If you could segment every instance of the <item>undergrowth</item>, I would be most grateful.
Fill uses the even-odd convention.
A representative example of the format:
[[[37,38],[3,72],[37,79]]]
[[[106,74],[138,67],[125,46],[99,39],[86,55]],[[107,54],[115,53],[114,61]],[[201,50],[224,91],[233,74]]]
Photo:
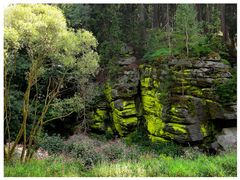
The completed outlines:
[[[93,177],[111,176],[124,177],[131,176],[142,177],[162,176],[166,177],[187,176],[236,176],[237,172],[237,159],[236,152],[234,152],[213,156],[209,156],[198,151],[196,151],[189,147],[192,151],[184,151],[182,147],[172,143],[164,144],[152,144],[144,138],[140,139],[142,131],[134,133],[123,141],[118,139],[107,141],[94,138],[84,135],[75,135],[66,141],[65,140],[61,150],[58,148],[54,148],[60,152],[56,153],[53,153],[45,159],[40,160],[34,159],[27,163],[23,164],[17,161],[12,161],[9,163],[5,163],[4,175],[8,177],[60,177],[65,176],[72,177],[77,176],[86,177],[95,176]],[[43,142],[48,144],[50,143],[45,141]],[[49,149],[53,149],[52,145]]]

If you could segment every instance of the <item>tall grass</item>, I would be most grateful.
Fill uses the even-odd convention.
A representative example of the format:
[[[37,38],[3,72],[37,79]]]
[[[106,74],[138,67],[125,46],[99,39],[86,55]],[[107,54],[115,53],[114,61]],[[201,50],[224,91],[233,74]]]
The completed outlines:
[[[227,153],[214,156],[208,156],[190,147],[184,150],[181,147],[174,144],[150,144],[146,142],[142,143],[135,143],[138,142],[143,142],[137,139],[125,142],[118,140],[103,141],[87,137],[87,136],[80,135],[71,137],[68,141],[64,143],[61,151],[56,154],[53,154],[46,159],[40,160],[32,159],[30,162],[23,164],[17,161],[5,163],[4,175],[8,177],[60,177],[64,176],[71,177],[77,176],[78,177],[136,177],[182,177],[182,176],[204,177],[219,176],[217,177],[236,176],[237,174],[237,157],[236,152]],[[47,146],[52,142],[48,142],[46,147],[58,150],[58,146]]]
[[[91,171],[92,176],[103,177],[101,176],[108,177],[154,177],[158,176],[165,177],[216,177],[237,176],[237,160],[236,153],[229,153],[223,155],[213,156],[199,155],[194,159],[187,159],[183,157],[179,157],[173,158],[169,156],[165,156],[163,155],[158,158],[149,159],[143,158],[137,163],[129,162],[122,162],[113,164],[107,163],[100,164],[94,167]]]
[[[16,162],[9,164],[5,164],[4,172],[4,176],[7,177],[68,177],[85,176],[85,171],[86,173],[84,166],[80,163],[76,161],[72,160],[66,159],[62,156],[56,157],[58,156],[54,157],[51,157],[47,159],[41,160],[32,159],[30,162],[23,164],[19,163],[21,162]]]

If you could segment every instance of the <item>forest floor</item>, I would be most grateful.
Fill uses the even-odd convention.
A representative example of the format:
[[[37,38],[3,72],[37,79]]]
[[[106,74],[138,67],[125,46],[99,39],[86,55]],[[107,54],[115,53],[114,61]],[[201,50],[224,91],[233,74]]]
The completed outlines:
[[[51,154],[44,159],[33,158],[29,163],[21,164],[18,160],[14,160],[5,164],[4,173],[5,177],[157,177],[211,177],[233,177],[237,176],[237,152],[226,152],[216,155],[209,155],[191,147],[185,148],[184,151],[182,147],[175,145],[163,145],[147,146],[136,144],[138,145],[130,145],[125,142],[119,140],[99,141],[84,137],[82,140],[82,144],[78,146],[74,146],[69,153]],[[90,149],[89,143],[92,147]]]

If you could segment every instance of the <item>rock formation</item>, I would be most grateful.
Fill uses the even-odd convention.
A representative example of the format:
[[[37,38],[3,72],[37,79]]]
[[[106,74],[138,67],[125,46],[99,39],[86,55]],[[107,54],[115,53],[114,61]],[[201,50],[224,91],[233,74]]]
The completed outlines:
[[[236,104],[225,105],[221,104],[214,90],[216,85],[225,81],[232,77],[230,70],[230,66],[225,64],[218,55],[210,56],[198,59],[177,59],[163,60],[155,65],[143,64],[137,65],[136,59],[130,51],[128,56],[120,58],[118,63],[119,69],[118,75],[115,79],[105,83],[105,94],[108,108],[97,108],[93,116],[93,123],[92,128],[103,130],[110,129],[120,136],[126,136],[135,130],[141,119],[144,119],[149,138],[154,142],[159,142],[175,141],[179,143],[203,142],[208,137],[214,137],[219,129],[219,132],[224,126],[219,126],[219,122],[226,125],[231,121],[230,126],[236,126]]]

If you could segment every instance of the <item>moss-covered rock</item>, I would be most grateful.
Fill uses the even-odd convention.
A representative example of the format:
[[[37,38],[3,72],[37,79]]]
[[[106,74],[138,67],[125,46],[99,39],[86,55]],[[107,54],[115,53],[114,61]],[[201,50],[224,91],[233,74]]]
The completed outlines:
[[[108,80],[108,81],[105,85],[105,90],[104,92],[108,102],[110,110],[110,116],[113,123],[114,128],[120,136],[125,136],[135,130],[138,123],[139,109],[140,105],[136,106],[136,96],[138,95],[139,77],[139,72],[136,65],[136,58],[133,56],[127,56],[129,57],[123,56],[125,57],[121,57],[116,65],[121,66],[119,69],[118,76],[115,77],[115,79]]]
[[[100,132],[104,132],[105,130],[105,122],[108,120],[109,116],[107,110],[100,109],[96,109],[96,110],[93,115],[92,117],[92,121],[91,128],[92,129],[96,130]]]
[[[228,110],[219,103],[214,92],[215,85],[221,83],[231,77],[231,73],[229,72],[230,66],[223,63],[219,60],[220,56],[214,54],[206,58],[183,60],[174,59],[164,62],[162,62],[158,65],[149,65],[143,64],[139,66],[139,72],[134,63],[135,59],[128,55],[128,59],[122,59],[118,64],[122,67],[115,80],[108,81],[105,86],[105,95],[108,102],[109,114],[112,123],[112,127],[108,130],[104,125],[105,114],[101,109],[97,110],[93,117],[95,123],[92,128],[103,129],[110,132],[116,132],[121,136],[126,136],[135,131],[138,124],[144,124],[147,131],[149,139],[153,142],[162,142],[175,141],[180,143],[203,142],[207,139],[211,139],[215,133],[215,127],[214,123],[220,119],[237,119],[231,114],[227,112],[233,112]],[[166,92],[165,81],[170,81],[167,89],[170,92]],[[140,123],[140,119],[144,119],[144,123]],[[166,79],[170,74],[172,78]],[[163,96],[167,100],[163,101]]]
[[[138,122],[137,113],[135,103],[133,100],[127,101],[125,101],[120,99],[110,103],[110,105],[112,109],[112,116],[114,124],[115,127],[120,136],[124,136],[127,134],[128,134],[133,131],[136,126]]]
[[[154,76],[156,72],[157,71],[153,68],[148,66],[141,66],[141,94],[143,110],[143,115],[145,119],[147,129],[150,135],[150,139],[154,141],[158,140],[158,141],[163,139],[158,137],[161,137],[164,133],[163,129],[165,125],[165,124],[162,117],[163,106],[160,101],[159,98],[160,92],[158,92],[160,85],[159,81],[156,80]]]

